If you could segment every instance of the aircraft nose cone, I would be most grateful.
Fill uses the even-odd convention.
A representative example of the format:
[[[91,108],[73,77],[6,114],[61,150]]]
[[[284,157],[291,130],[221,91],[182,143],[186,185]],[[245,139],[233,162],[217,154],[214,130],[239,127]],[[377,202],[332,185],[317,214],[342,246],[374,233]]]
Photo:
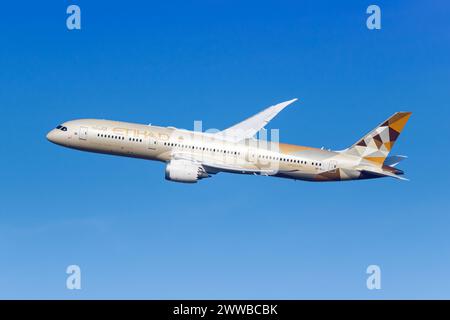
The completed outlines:
[[[48,133],[46,136],[47,140],[53,143],[58,143],[58,131],[57,133],[54,129],[49,132]]]

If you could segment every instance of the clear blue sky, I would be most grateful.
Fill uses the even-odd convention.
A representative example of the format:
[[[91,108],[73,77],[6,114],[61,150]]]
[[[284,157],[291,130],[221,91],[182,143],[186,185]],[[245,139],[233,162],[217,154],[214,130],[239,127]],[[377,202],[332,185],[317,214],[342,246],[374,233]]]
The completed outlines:
[[[133,1],[74,1],[4,2],[0,11],[0,110],[3,123],[0,195],[0,298],[446,298],[450,298],[449,170],[450,62],[450,6],[447,1],[291,1]],[[344,149],[397,110],[414,112],[392,152],[410,156],[401,166],[412,181],[404,182],[392,179],[320,184],[262,177],[221,174],[192,186],[164,181],[164,165],[156,162],[85,153],[55,146],[44,139],[47,131],[66,120],[89,117],[192,128],[194,120],[203,120],[205,128],[225,128],[268,106],[295,97],[301,99],[278,116],[268,128],[280,128],[282,142],[336,149]],[[82,31],[67,31],[65,24],[67,5],[77,3],[82,9]],[[382,30],[370,32],[366,27],[366,7],[374,2],[382,8]],[[82,268],[82,291],[69,291],[65,287],[67,265],[76,264]],[[377,263],[382,269],[382,291],[369,291],[366,287],[366,266]]]

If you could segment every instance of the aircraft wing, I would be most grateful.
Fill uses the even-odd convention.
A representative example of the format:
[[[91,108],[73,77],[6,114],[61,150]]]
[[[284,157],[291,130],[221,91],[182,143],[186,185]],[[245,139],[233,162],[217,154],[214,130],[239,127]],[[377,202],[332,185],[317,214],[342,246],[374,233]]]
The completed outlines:
[[[214,173],[215,172],[231,172],[236,173],[253,174],[268,175],[272,175],[276,173],[276,171],[275,170],[271,170],[244,168],[236,166],[231,165],[219,164],[205,162],[201,164],[205,169],[208,172]]]
[[[298,99],[293,99],[269,107],[253,116],[243,121],[216,134],[223,139],[232,141],[237,142],[246,139],[251,138],[261,129],[268,123],[280,112],[286,107]]]
[[[219,172],[226,172],[239,173],[250,174],[271,175],[276,173],[276,170],[260,169],[256,167],[252,168],[244,168],[240,166],[233,164],[228,164],[224,162],[219,162],[212,159],[202,158],[202,157],[187,153],[176,153],[172,155],[172,159],[177,160],[187,160],[200,165],[205,169],[205,171],[211,174],[215,174]]]

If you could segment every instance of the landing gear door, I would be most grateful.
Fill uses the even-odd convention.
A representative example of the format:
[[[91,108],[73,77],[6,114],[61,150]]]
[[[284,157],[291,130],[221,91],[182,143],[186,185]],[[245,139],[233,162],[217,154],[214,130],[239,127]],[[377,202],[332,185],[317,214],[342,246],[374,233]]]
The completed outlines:
[[[81,126],[79,130],[79,139],[82,140],[87,140],[88,131],[88,127],[85,127]]]

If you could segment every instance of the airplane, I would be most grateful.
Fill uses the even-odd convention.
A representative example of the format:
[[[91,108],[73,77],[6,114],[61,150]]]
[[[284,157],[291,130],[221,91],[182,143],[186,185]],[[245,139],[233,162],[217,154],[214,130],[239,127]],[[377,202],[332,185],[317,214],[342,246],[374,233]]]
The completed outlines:
[[[266,126],[278,113],[298,99],[293,99],[269,107],[249,118],[227,129],[217,132],[200,132],[181,129],[116,121],[93,119],[72,120],[61,124],[47,134],[47,139],[55,144],[74,149],[91,152],[159,161],[165,163],[165,178],[170,181],[186,183],[193,183],[221,172],[279,177],[297,180],[314,181],[318,182],[355,180],[388,177],[404,180],[404,172],[395,166],[407,157],[399,155],[388,156],[394,144],[402,131],[412,112],[397,112],[352,145],[344,150],[335,151],[256,139],[256,134]]]

